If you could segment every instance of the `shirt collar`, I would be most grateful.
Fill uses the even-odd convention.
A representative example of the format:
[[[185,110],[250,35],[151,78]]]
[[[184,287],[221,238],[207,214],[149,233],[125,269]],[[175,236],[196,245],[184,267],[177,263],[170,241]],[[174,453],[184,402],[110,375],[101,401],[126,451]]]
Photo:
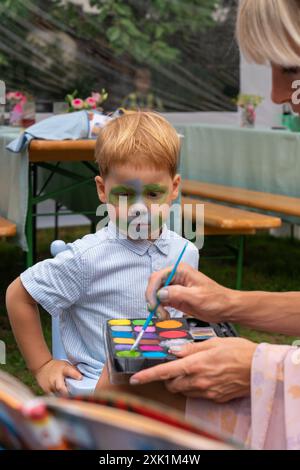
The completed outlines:
[[[148,240],[132,240],[126,237],[123,233],[119,231],[115,224],[111,221],[109,221],[107,229],[110,237],[113,237],[114,239],[118,239],[119,242],[130,250],[141,256],[142,256],[148,251],[150,247],[155,246],[163,254],[167,256],[169,253],[170,241],[169,231],[165,223],[163,226],[162,232],[159,238],[152,242]]]

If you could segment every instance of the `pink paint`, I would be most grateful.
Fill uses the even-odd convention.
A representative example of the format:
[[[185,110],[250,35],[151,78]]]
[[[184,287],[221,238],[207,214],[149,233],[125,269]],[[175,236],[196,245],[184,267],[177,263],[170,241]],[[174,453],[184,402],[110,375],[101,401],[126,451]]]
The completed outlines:
[[[162,347],[153,345],[140,345],[140,348],[138,348],[142,351],[163,351],[164,349]]]
[[[177,331],[170,331],[160,332],[160,336],[166,338],[172,338],[170,339],[186,337],[187,335],[188,334],[184,331],[181,330]]]
[[[155,326],[148,326],[145,331],[145,332],[150,333],[154,333],[155,331]],[[142,330],[142,326],[135,326],[134,329],[134,331],[139,332]]]

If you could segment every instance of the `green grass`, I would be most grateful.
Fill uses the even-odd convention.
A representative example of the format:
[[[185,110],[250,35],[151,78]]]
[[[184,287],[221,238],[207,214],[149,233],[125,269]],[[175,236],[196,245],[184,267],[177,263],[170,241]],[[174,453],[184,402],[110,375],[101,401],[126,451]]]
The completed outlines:
[[[245,290],[291,291],[299,290],[299,277],[300,243],[289,239],[277,239],[267,236],[248,237],[246,243],[243,288]],[[19,352],[12,334],[6,314],[5,303],[5,291],[10,282],[24,270],[24,255],[20,249],[7,242],[0,242],[0,339],[6,343],[7,352],[6,365],[1,365],[2,369],[13,374],[33,389],[34,393],[41,393],[33,378],[27,370],[24,362]],[[229,287],[235,287],[236,266],[234,261],[204,260],[201,263],[201,270],[220,283]],[[260,332],[237,326],[239,334],[257,342],[268,342],[276,344],[289,344],[295,339],[283,335]],[[53,230],[43,230],[38,232],[38,246],[39,260],[50,256],[49,247],[53,237]],[[67,242],[75,240],[87,233],[88,227],[60,229],[60,237]],[[209,238],[203,250],[203,255],[210,254],[211,250],[224,253],[224,238]],[[47,341],[49,345],[51,336],[49,315],[45,312],[41,311],[43,327]]]

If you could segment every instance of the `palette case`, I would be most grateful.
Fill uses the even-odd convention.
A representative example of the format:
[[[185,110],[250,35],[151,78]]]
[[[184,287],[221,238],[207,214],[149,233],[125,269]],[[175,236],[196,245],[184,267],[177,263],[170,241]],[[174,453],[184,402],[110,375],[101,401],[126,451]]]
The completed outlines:
[[[189,332],[189,327],[188,323],[185,319],[181,318],[172,319],[164,321],[154,318],[146,330],[136,350],[131,352],[131,348],[143,326],[145,319],[117,319],[109,320],[106,325],[106,350],[108,361],[108,368],[111,383],[116,384],[128,383],[130,376],[143,369],[174,360],[177,358],[168,352],[172,344],[184,343],[194,341]]]
[[[146,319],[138,319],[110,319],[106,324],[105,340],[107,361],[110,380],[112,384],[121,384],[128,383],[131,375],[143,369],[167,362],[175,360],[177,357],[169,353],[170,347],[174,345],[183,344],[190,342],[207,340],[213,337],[236,336],[234,329],[229,324],[219,324],[212,325],[193,318],[175,318],[164,321],[154,318],[146,330],[138,347],[135,351],[130,351]]]

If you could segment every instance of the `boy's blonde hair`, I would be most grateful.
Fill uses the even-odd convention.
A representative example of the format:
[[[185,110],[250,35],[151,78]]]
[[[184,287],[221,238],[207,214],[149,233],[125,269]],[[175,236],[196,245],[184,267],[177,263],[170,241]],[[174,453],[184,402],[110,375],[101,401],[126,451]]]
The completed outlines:
[[[129,164],[138,168],[149,167],[157,169],[164,169],[168,171],[171,177],[174,177],[177,171],[177,167],[180,148],[180,139],[176,131],[173,127],[167,120],[157,113],[148,111],[136,111],[134,112],[127,112],[123,115],[110,121],[99,133],[96,145],[95,157],[100,169],[100,175],[104,177],[108,174],[112,166]]]
[[[241,49],[247,58],[259,64],[263,64],[268,62],[285,67],[294,67],[300,65],[300,0],[240,0],[237,22],[236,31],[237,38]]]

